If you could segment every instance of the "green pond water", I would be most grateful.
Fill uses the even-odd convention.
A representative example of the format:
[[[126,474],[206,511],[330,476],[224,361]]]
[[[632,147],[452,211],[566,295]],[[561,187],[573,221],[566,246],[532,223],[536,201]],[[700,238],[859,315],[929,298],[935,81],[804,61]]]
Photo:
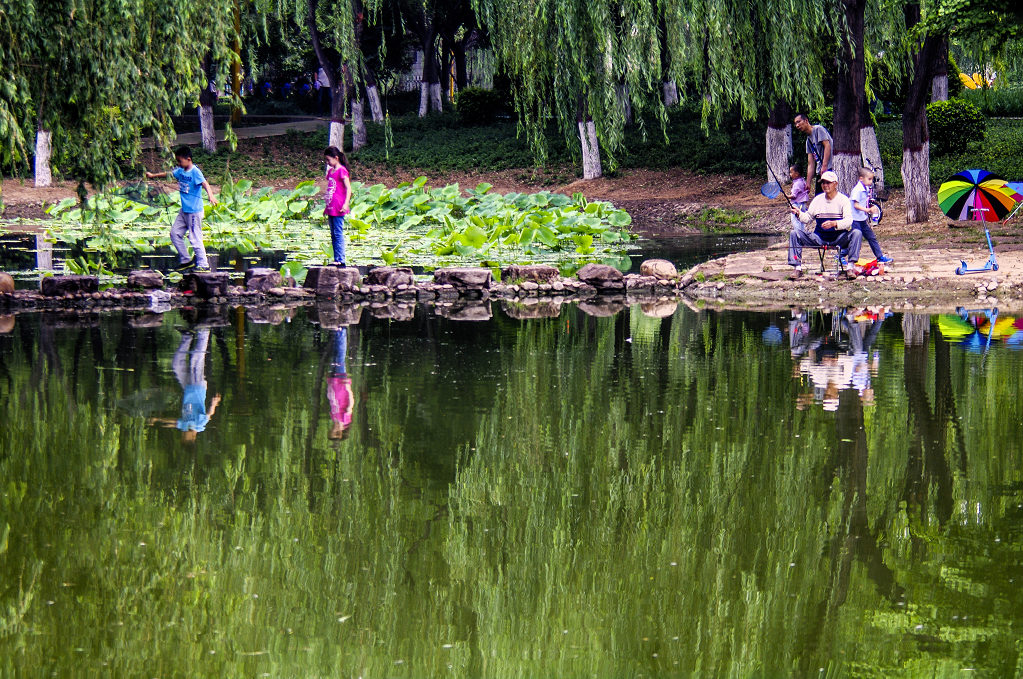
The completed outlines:
[[[317,326],[315,313],[300,308],[278,325],[258,323],[236,308],[197,320],[186,311],[155,320],[116,314],[81,319],[31,313],[0,322],[0,675],[166,677],[891,677],[1009,677],[1023,674],[1023,353],[1016,351],[1014,319],[901,316],[677,312],[660,320],[633,308],[610,318],[590,317],[567,305],[556,318],[520,322],[496,310],[488,323],[455,322],[421,307],[411,322],[363,318],[342,333]]]

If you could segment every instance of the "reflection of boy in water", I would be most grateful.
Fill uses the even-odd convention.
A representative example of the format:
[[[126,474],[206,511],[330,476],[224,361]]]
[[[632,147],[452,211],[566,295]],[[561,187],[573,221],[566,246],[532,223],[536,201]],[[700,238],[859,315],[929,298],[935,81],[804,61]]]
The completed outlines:
[[[198,432],[204,431],[221,400],[220,394],[215,395],[211,401],[208,413],[206,407],[207,383],[205,377],[205,363],[210,333],[209,329],[201,329],[196,332],[193,346],[193,335],[188,332],[183,333],[181,341],[173,357],[172,368],[183,390],[181,417],[177,420],[153,418],[150,423],[176,427],[182,431],[182,440],[187,443],[194,442]]]
[[[334,359],[331,366],[331,374],[327,382],[327,395],[331,411],[331,428],[328,434],[330,440],[341,440],[347,436],[352,420],[352,416],[354,401],[351,381],[346,371],[347,328],[339,328],[334,335]]]

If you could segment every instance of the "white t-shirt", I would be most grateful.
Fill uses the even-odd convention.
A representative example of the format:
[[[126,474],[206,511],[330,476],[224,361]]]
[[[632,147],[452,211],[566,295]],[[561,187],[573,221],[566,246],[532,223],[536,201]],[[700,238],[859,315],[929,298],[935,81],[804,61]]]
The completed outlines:
[[[856,209],[855,204],[857,203],[864,206],[869,206],[869,193],[865,186],[859,181],[853,189],[849,196],[853,219],[853,221],[866,221],[869,216],[867,212]]]

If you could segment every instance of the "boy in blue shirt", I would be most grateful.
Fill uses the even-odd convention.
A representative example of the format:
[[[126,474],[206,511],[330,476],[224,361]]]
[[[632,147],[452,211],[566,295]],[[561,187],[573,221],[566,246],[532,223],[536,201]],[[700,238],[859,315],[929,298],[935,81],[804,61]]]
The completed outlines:
[[[195,267],[195,271],[209,271],[209,265],[203,241],[202,230],[203,207],[202,190],[205,189],[211,205],[217,205],[211,188],[200,169],[193,163],[190,148],[183,146],[174,151],[178,166],[172,174],[179,184],[181,209],[171,227],[170,238],[179,256],[179,264],[175,269],[183,270]],[[145,173],[148,179],[167,178],[167,172],[149,173]],[[189,258],[184,238],[187,234],[195,255]]]

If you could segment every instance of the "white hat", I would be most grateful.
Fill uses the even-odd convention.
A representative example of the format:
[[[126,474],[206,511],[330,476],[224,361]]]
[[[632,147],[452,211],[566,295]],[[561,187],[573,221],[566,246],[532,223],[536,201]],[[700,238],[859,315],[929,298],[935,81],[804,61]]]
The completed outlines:
[[[838,179],[837,174],[831,170],[824,172],[821,176],[821,181],[832,182],[837,183]]]

